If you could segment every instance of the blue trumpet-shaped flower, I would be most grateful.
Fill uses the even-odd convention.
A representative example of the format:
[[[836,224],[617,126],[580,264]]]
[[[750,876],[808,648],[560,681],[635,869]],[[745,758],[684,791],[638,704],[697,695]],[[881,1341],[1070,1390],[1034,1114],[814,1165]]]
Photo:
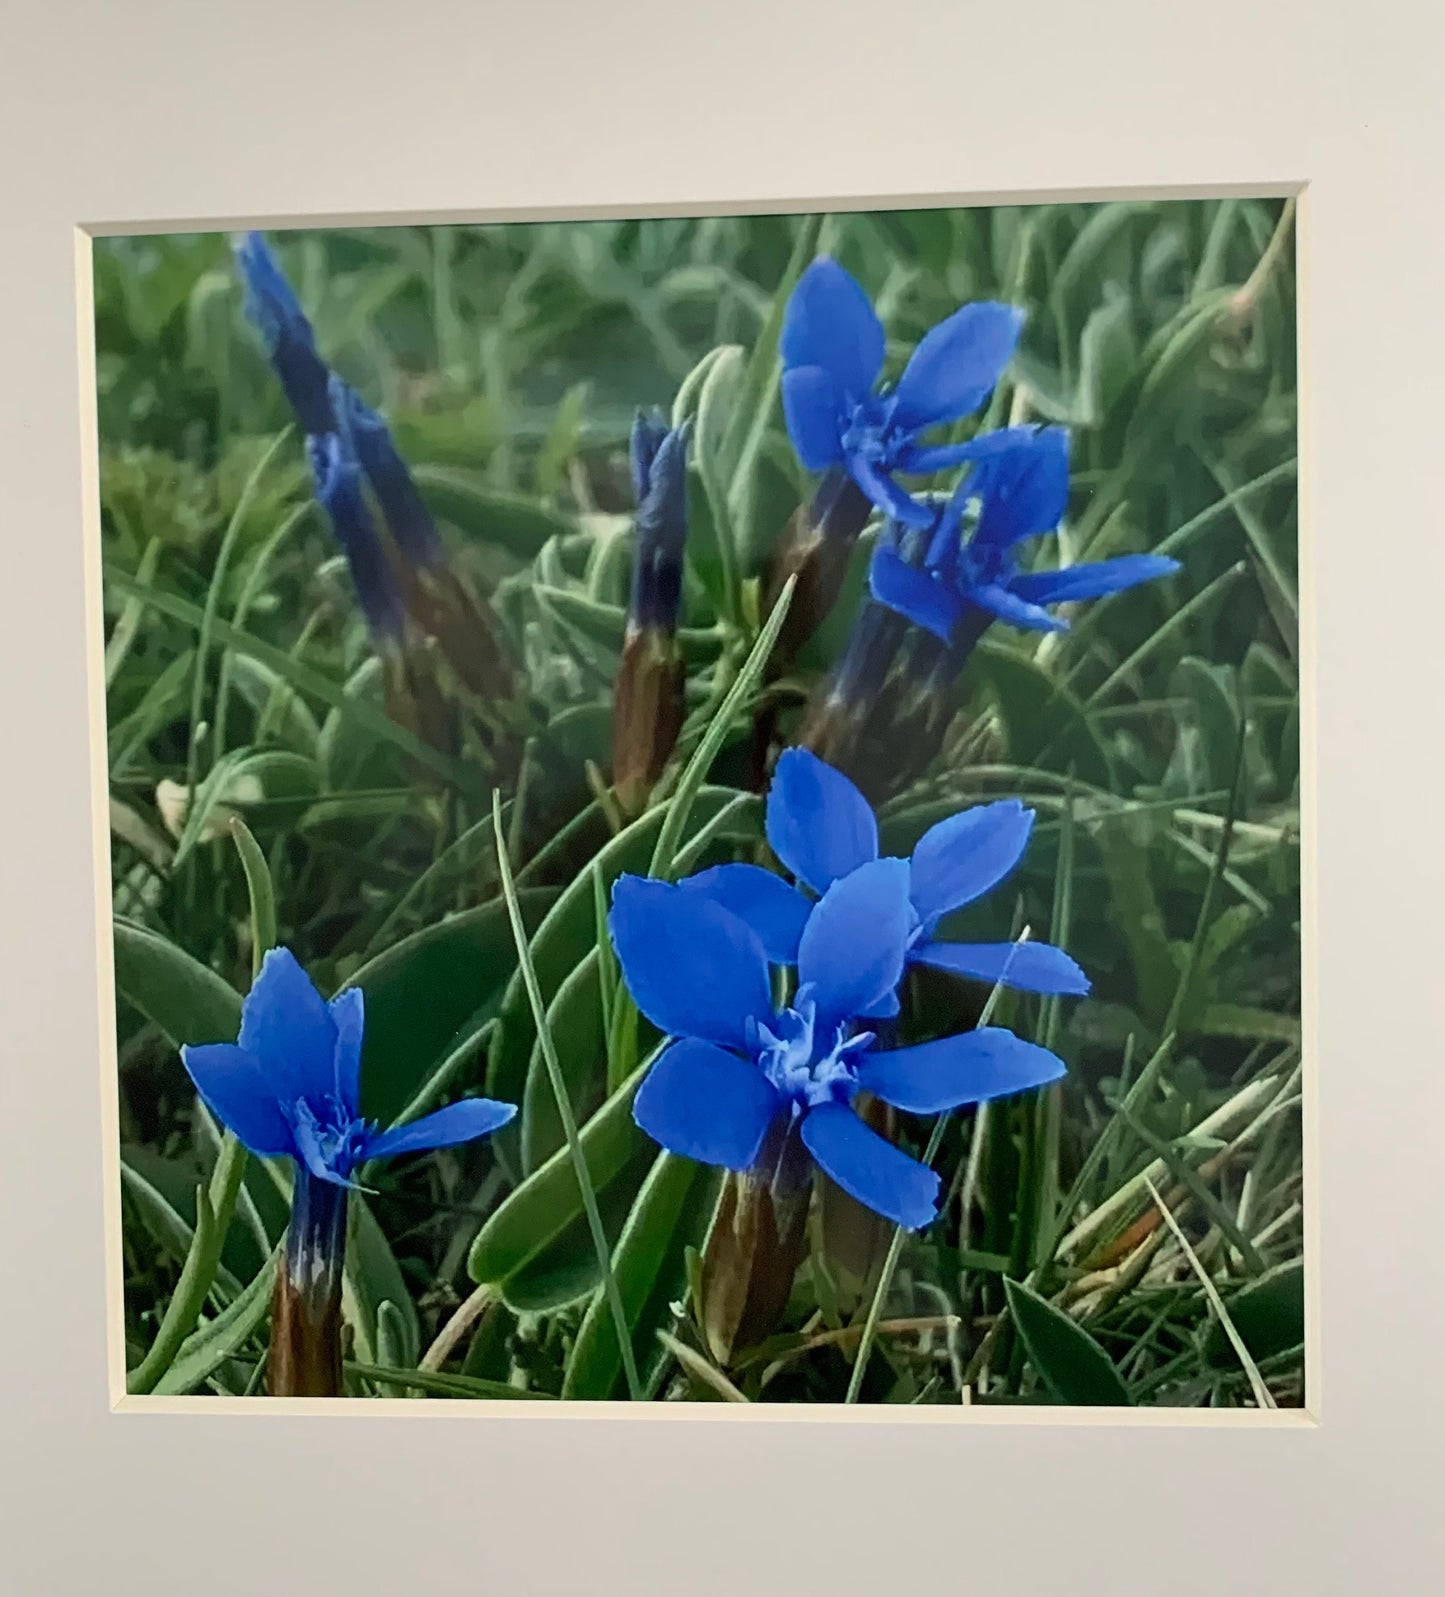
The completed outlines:
[[[624,977],[640,1012],[672,1039],[636,1093],[633,1118],[654,1140],[677,1154],[732,1170],[777,1169],[806,1156],[855,1199],[897,1224],[917,1229],[936,1216],[938,1175],[871,1130],[852,1105],[861,1090],[909,1112],[930,1114],[1057,1080],[1065,1067],[1052,1053],[995,1027],[906,1048],[874,1051],[874,1035],[859,1019],[883,1005],[902,975],[913,923],[907,861],[876,858],[830,881],[818,902],[806,908],[795,949],[799,987],[790,1004],[774,1007],[768,949],[750,921],[726,906],[730,893],[624,875],[615,885],[608,925]],[[741,909],[772,891],[749,877],[734,902]]]
[[[953,451],[923,446],[920,435],[971,413],[985,401],[1014,352],[1024,316],[1017,308],[996,302],[969,303],[930,330],[919,343],[895,387],[878,389],[885,351],[885,332],[860,285],[838,264],[825,256],[810,264],[789,299],[780,339],[783,406],[789,433],[800,462],[810,471],[844,470],[870,500],[904,525],[927,525],[933,514],[896,485],[892,474],[935,470]]]
[[[906,866],[908,920],[904,948],[904,962],[931,966],[983,982],[1045,994],[1078,995],[1090,991],[1089,979],[1064,950],[1042,942],[956,943],[938,941],[934,935],[942,918],[980,898],[1012,873],[1026,851],[1035,816],[1015,798],[970,807],[934,825],[922,836]],[[791,747],[780,755],[767,801],[766,832],[772,851],[803,887],[825,897],[833,884],[879,858],[879,835],[873,809],[851,780],[807,750]],[[687,880],[682,887],[707,896],[749,923],[773,963],[795,964],[812,902],[803,892],[757,866],[721,865]],[[882,1019],[898,1013],[897,994],[890,988],[859,1013]]]
[[[973,461],[973,469],[946,503],[933,509],[926,532],[901,529],[893,541],[880,543],[870,564],[869,587],[874,599],[950,644],[966,633],[970,643],[996,618],[1030,630],[1066,630],[1068,623],[1048,610],[1050,604],[1100,597],[1174,572],[1179,563],[1161,555],[1138,554],[1051,571],[1023,572],[1018,565],[1019,546],[1027,540],[1055,530],[1066,509],[1069,489],[1068,435],[1064,429],[1019,427],[985,435],[954,451],[953,459]],[[971,537],[965,540],[961,528],[966,507],[976,500],[979,513]]]
[[[365,1005],[360,988],[349,988],[327,1003],[288,949],[270,950],[244,1003],[237,1042],[184,1046],[181,1056],[199,1094],[214,1115],[255,1155],[292,1157],[299,1176],[342,1188],[354,1185],[353,1172],[364,1161],[461,1143],[493,1132],[513,1118],[515,1106],[480,1098],[465,1099],[402,1126],[383,1131],[360,1114],[360,1071]]]

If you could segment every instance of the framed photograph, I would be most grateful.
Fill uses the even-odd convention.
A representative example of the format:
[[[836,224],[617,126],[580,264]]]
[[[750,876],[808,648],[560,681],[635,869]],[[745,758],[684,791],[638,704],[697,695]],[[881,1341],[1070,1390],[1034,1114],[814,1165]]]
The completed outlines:
[[[98,55],[64,86],[78,128],[104,126],[113,166],[49,145],[16,250],[14,467],[25,540],[12,543],[9,720],[24,757],[11,788],[8,997],[20,1094],[0,1166],[15,1227],[9,1431],[33,1447],[13,1537],[26,1590],[258,1590],[276,1571],[301,1590],[1417,1592],[1441,1557],[1425,1491],[1441,1461],[1429,1357],[1443,1316],[1428,1243],[1440,1086],[1419,1045],[1438,854],[1408,817],[1429,776],[1427,628],[1406,626],[1400,579],[1431,581],[1425,422],[1382,349],[1435,354],[1423,69],[1379,44],[1355,97],[1378,116],[1350,142],[1324,85],[1358,50],[1322,32],[1306,79],[1283,19],[1254,19],[1247,57],[1170,19],[1107,62],[1123,96],[1065,117],[1061,90],[1106,53],[1103,35],[1051,10],[1046,29],[1071,62],[1031,61],[1029,107],[991,81],[899,186],[895,135],[844,136],[885,63],[953,106],[945,54],[1008,51],[1004,20],[899,15],[872,59],[812,32],[737,70],[797,127],[740,126],[712,26],[570,19],[542,130],[523,76],[494,71],[482,104],[446,72],[414,123],[352,126],[319,149],[299,89],[306,60],[376,104],[434,48],[538,64],[539,30],[430,6],[393,50],[370,15],[290,17],[264,120],[220,21],[180,36],[161,5],[98,27],[153,93],[121,96]],[[93,1545],[50,1529],[61,1488],[102,1531]]]
[[[128,1395],[758,1403],[1300,1409],[1306,1397],[1300,898],[1296,317],[1293,196],[300,231],[100,238],[92,244],[115,953],[125,1382]]]

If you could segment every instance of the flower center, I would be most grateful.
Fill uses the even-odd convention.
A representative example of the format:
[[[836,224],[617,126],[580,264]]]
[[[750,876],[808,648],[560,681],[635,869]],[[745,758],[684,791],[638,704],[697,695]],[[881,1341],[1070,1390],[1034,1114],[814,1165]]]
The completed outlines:
[[[342,1179],[348,1179],[360,1158],[368,1129],[365,1120],[353,1119],[337,1097],[327,1097],[324,1106],[325,1118],[319,1118],[310,1101],[299,1099],[287,1110],[302,1146],[309,1144],[317,1154],[322,1165]]]
[[[850,413],[848,423],[842,433],[841,442],[845,454],[855,455],[872,464],[886,468],[891,465],[894,452],[903,438],[902,434],[890,424],[892,407],[876,397],[871,397],[856,404]]]
[[[830,1102],[848,1102],[856,1089],[856,1063],[853,1056],[867,1048],[874,1040],[871,1031],[848,1035],[844,1026],[820,1030],[816,1024],[816,1005],[803,989],[794,1005],[776,1015],[772,1029],[756,1022],[759,1065],[776,1089],[798,1106],[813,1107]]]
[[[1007,553],[988,544],[983,544],[975,537],[961,549],[959,570],[961,585],[965,587],[1004,583],[1011,572],[1011,562]]]

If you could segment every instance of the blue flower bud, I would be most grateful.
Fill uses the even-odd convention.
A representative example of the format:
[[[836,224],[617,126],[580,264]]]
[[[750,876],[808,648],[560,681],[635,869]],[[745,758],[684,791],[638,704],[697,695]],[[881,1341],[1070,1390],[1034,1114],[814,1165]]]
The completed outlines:
[[[336,538],[344,552],[362,610],[374,635],[380,640],[399,640],[405,625],[405,610],[396,577],[364,497],[361,469],[345,438],[334,431],[307,438],[307,450],[315,482],[316,497],[329,516]]]
[[[629,618],[633,626],[671,632],[677,625],[681,594],[684,549],[687,537],[687,464],[688,426],[670,431],[659,414],[638,414],[631,437],[631,459],[636,505],[636,537]]]
[[[235,246],[235,257],[245,285],[244,315],[260,333],[281,386],[303,432],[310,436],[333,431],[336,426],[328,393],[328,370],[316,349],[313,329],[261,233],[249,232]]]
[[[339,425],[375,494],[393,543],[406,562],[423,569],[438,569],[446,563],[446,551],[434,521],[381,415],[369,407],[336,373],[331,375],[329,387],[330,402]]]

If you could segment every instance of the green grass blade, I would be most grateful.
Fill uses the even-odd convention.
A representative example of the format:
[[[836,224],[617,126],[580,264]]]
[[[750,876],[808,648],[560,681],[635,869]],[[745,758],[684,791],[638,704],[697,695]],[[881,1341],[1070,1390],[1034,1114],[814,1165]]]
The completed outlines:
[[[515,941],[519,964],[578,1183],[622,1355],[629,1393],[633,1401],[641,1398],[641,1386],[622,1302],[611,1266],[610,1251],[562,1069],[549,1031],[545,1006],[530,953],[529,942],[507,854],[499,794],[493,793],[493,822],[502,886]]]

